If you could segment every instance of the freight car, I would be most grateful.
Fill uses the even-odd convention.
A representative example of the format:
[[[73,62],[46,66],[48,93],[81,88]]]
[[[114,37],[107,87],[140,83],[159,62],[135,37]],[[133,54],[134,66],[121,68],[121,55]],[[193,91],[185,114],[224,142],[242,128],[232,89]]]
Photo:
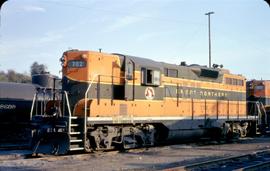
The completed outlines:
[[[7,144],[14,143],[19,144],[23,142],[27,143],[31,137],[30,121],[31,115],[30,117],[30,113],[32,106],[33,98],[37,91],[39,92],[39,96],[45,91],[43,90],[47,88],[46,95],[47,100],[52,99],[52,93],[53,85],[59,85],[54,83],[55,77],[47,73],[42,74],[32,75],[32,84],[21,83],[1,82],[0,83],[0,125],[1,147]],[[44,99],[45,98],[44,94],[40,98]],[[47,91],[50,89],[52,91]]]
[[[256,116],[248,116],[246,110],[246,89],[245,76],[232,74],[227,70],[219,68],[210,68],[198,65],[175,65],[162,62],[157,62],[149,59],[119,54],[111,54],[88,51],[71,50],[64,53],[61,59],[62,65],[62,92],[58,92],[63,96],[61,102],[57,100],[49,104],[47,110],[54,108],[53,116],[50,112],[35,114],[32,120],[33,130],[32,148],[34,153],[43,153],[64,154],[72,151],[83,150],[87,152],[94,150],[104,150],[116,148],[131,148],[143,146],[150,146],[161,143],[187,140],[203,137],[218,138],[222,137],[229,138],[233,136],[243,136],[255,134],[257,123]]]

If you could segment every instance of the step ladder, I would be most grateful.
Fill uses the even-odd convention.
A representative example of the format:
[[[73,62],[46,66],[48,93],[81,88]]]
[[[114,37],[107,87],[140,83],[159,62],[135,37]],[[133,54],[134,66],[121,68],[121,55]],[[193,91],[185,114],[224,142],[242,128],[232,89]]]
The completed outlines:
[[[75,117],[76,116],[71,116],[69,119],[69,131],[70,143],[69,151],[80,151],[84,150],[84,122],[83,118]]]

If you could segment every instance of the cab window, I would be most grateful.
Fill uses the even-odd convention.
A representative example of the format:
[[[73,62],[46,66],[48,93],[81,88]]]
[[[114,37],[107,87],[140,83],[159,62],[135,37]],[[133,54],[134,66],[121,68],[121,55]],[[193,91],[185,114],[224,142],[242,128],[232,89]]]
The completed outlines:
[[[141,79],[142,77],[141,81],[142,85],[148,85],[159,86],[160,84],[160,71],[158,70],[146,68],[142,68],[141,73],[142,74],[141,77],[142,75]]]

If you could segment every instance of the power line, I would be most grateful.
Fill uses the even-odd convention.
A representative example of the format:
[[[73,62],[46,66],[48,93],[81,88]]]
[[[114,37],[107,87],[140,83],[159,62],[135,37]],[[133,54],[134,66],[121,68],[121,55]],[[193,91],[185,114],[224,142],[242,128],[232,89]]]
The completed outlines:
[[[95,10],[100,11],[102,11],[117,14],[125,15],[129,15],[140,18],[144,18],[150,20],[157,20],[165,22],[176,23],[183,23],[187,24],[200,25],[200,26],[204,25],[204,23],[196,22],[187,21],[183,20],[173,19],[164,18],[156,17],[147,16],[139,15],[135,15],[131,13],[120,11],[111,10],[99,8],[95,8]],[[53,1],[49,1],[44,0],[39,2],[45,3],[57,5],[70,7],[75,8],[83,9],[85,10],[89,10],[93,11],[93,8],[90,8],[88,7],[75,4],[66,3]]]

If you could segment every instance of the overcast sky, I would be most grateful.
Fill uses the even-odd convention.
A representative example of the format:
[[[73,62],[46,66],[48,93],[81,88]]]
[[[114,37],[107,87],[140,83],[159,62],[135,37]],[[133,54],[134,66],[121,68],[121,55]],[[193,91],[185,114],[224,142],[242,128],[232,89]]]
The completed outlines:
[[[46,64],[51,73],[58,75],[61,68],[59,60],[63,52],[69,49],[94,50],[101,48],[103,52],[114,53],[120,53],[143,57],[175,64],[185,61],[189,64],[197,63],[203,65],[208,65],[208,28],[206,12],[212,11],[216,12],[211,17],[212,45],[212,63],[222,64],[233,73],[242,74],[249,79],[270,79],[270,7],[262,0],[155,0],[40,0],[9,0],[2,6],[1,15],[0,38],[0,70],[14,69],[19,72],[29,72],[30,65],[35,61]]]

